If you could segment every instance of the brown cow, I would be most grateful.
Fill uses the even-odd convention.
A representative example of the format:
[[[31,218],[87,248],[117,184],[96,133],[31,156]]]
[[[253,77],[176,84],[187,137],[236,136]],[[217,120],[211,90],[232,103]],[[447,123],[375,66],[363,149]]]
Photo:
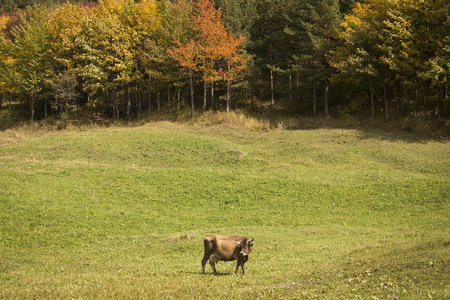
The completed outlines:
[[[243,236],[235,235],[231,236],[214,235],[207,235],[204,239],[204,256],[202,260],[202,272],[204,275],[206,262],[209,261],[215,275],[218,275],[214,264],[219,261],[230,261],[237,260],[237,264],[235,274],[238,274],[239,265],[241,266],[243,275],[245,274],[244,265],[248,260],[248,256],[252,249],[254,239],[250,240]]]

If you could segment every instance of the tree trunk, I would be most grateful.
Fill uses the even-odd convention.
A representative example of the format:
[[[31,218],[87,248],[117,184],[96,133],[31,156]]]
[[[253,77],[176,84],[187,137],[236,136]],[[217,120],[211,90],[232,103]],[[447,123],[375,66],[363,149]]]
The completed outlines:
[[[226,112],[229,113],[230,111],[231,94],[231,82],[229,79],[227,82],[227,97]]]
[[[214,110],[215,110],[215,106],[214,91],[214,81],[211,81],[210,85],[211,99],[211,109]]]
[[[235,107],[236,109],[235,102],[234,91],[233,86],[233,82],[234,81],[230,80],[230,111],[232,107]]]
[[[9,101],[8,111],[11,122],[12,125],[13,123],[13,116],[12,103],[12,99],[11,95],[8,95],[9,100],[8,103]]]
[[[440,100],[439,91],[437,88],[436,93],[436,95],[434,109],[434,115],[435,119],[439,124],[440,120]]]
[[[415,119],[417,117],[416,104],[417,100],[419,96],[419,92],[417,88],[415,91],[415,96],[413,100],[413,109]]]
[[[371,106],[372,115],[372,119],[376,118],[375,117],[375,112],[374,95],[374,90],[372,81],[370,79],[369,83],[370,89]]]
[[[191,106],[191,118],[195,117],[194,116],[194,86],[192,74],[189,79],[190,86],[190,90]]]
[[[141,95],[140,95],[138,90],[138,86],[137,82],[135,86],[136,96],[136,100],[138,115],[138,120],[142,119],[141,118]]]
[[[289,100],[291,104],[292,102],[293,96],[292,81],[292,75],[290,72],[288,77],[289,85]],[[287,67],[290,68],[290,66]]]
[[[118,92],[114,91],[113,90],[112,95],[114,99],[115,116],[115,121],[118,122],[119,122],[120,113],[119,111],[119,107],[117,99],[117,93]]]
[[[35,112],[35,106],[36,96],[33,92],[32,96],[31,111],[31,121],[32,127],[34,126]]]
[[[313,83],[313,111],[315,118],[317,115],[317,96],[316,85],[316,81],[314,78]]]
[[[409,96],[409,92],[407,88],[406,91],[406,101],[407,111],[407,115],[410,116],[410,105]]]
[[[90,104],[91,108],[91,119],[93,122],[94,118],[94,106],[93,102],[91,103],[90,98],[91,100],[91,97],[88,93],[87,99],[88,97],[88,103],[90,103],[91,105]]]
[[[180,111],[180,89],[181,89],[179,85],[177,88],[177,109],[179,113]]]
[[[300,104],[300,88],[299,90],[300,84],[300,78],[299,78],[300,76],[298,72],[296,74],[296,86],[297,102],[299,106]]]
[[[113,121],[117,120],[116,119],[116,101],[114,96],[112,94],[113,100]]]
[[[131,116],[130,115],[131,104],[130,93],[130,85],[131,84],[127,83],[125,89],[126,87],[126,110],[127,118],[126,116],[127,125],[131,124],[130,123]]]
[[[444,105],[444,111],[445,111],[444,113],[447,120],[448,118],[448,105],[449,107],[448,102],[449,97],[448,94],[448,86],[447,84],[445,88]]]
[[[396,111],[398,117],[399,111],[399,103],[398,99],[397,86],[398,85],[394,84],[395,99],[396,105]]]
[[[168,111],[169,115],[171,111],[171,101],[170,94],[171,96],[170,91],[170,86],[169,84],[167,89],[168,97]]]
[[[102,93],[103,101],[103,113],[107,112],[106,111],[106,104],[108,97],[108,92],[104,92]]]
[[[203,99],[202,114],[204,114],[206,110],[207,98],[207,83],[205,80],[204,83]]]
[[[424,101],[424,105],[425,117],[425,121],[428,121],[428,117],[427,104],[427,99],[426,92],[425,89],[423,95]]]
[[[66,102],[64,102],[64,129],[68,128],[67,127],[68,115],[68,108],[67,110],[68,103]]]
[[[151,90],[149,90],[148,105],[148,113],[150,117],[151,114]]]
[[[405,104],[406,94],[406,90],[403,86],[402,88],[402,112],[404,115],[405,111]]]
[[[156,90],[157,104],[157,109],[159,115],[160,112],[160,97],[159,88],[158,86]]]
[[[270,77],[271,95],[271,103],[273,107],[274,105],[274,80],[273,71],[274,70],[270,69]],[[272,63],[272,45],[269,46],[270,63]]]
[[[138,94],[138,120],[142,119],[141,118],[142,102],[141,97],[143,96],[140,94]]]
[[[325,79],[325,85],[324,100],[324,104],[325,116],[328,116],[329,114],[328,102],[329,94],[329,84],[328,79]]]
[[[385,102],[386,118],[387,122],[389,119],[389,108],[387,94],[386,88],[386,84],[384,81],[383,84],[384,98]]]
[[[273,72],[274,71],[270,70],[270,76],[271,92],[271,105],[274,106],[274,81]]]
[[[48,100],[46,98],[44,108],[45,119],[47,119],[48,115],[48,108],[47,110],[48,105],[46,104],[48,104]]]

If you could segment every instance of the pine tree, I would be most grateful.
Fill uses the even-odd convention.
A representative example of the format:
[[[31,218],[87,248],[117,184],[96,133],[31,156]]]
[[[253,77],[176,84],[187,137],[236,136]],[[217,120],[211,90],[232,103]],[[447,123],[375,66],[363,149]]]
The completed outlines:
[[[314,90],[313,95],[313,107],[314,115],[317,115],[317,110],[316,87],[318,82],[322,82],[324,89],[324,111],[325,115],[329,115],[329,80],[332,74],[332,70],[328,63],[326,56],[331,49],[335,46],[337,37],[336,31],[339,25],[341,17],[339,7],[339,2],[335,0],[308,1],[303,14],[306,18],[302,21],[302,25],[306,39],[302,41],[303,48],[296,56],[294,68],[304,73],[309,80],[313,85]]]

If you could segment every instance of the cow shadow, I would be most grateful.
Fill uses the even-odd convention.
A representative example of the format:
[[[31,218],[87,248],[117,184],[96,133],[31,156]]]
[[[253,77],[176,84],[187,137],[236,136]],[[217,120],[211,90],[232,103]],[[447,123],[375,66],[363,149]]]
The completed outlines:
[[[238,276],[233,273],[235,272],[218,272],[218,274],[216,275],[212,272],[209,272],[201,273],[201,271],[197,272],[193,271],[185,271],[181,270],[177,273],[185,274],[196,275],[213,276],[236,276]],[[243,274],[239,274],[237,275],[241,275]]]

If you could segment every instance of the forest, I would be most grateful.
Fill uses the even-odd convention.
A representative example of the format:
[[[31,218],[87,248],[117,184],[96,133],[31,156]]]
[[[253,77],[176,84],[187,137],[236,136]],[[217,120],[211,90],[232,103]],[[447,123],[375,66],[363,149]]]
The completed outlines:
[[[67,122],[70,114],[80,109],[117,121],[129,122],[147,115],[184,112],[192,116],[211,110],[229,111],[235,109],[254,111],[276,109],[286,114],[316,116],[363,114],[369,118],[382,117],[387,120],[403,117],[413,117],[440,123],[448,120],[450,63],[450,2],[446,0],[419,1],[415,0],[258,0],[161,0],[37,1],[26,0],[18,1],[2,0],[0,6],[0,107],[12,113],[14,102],[27,107],[31,122],[57,116]]]

